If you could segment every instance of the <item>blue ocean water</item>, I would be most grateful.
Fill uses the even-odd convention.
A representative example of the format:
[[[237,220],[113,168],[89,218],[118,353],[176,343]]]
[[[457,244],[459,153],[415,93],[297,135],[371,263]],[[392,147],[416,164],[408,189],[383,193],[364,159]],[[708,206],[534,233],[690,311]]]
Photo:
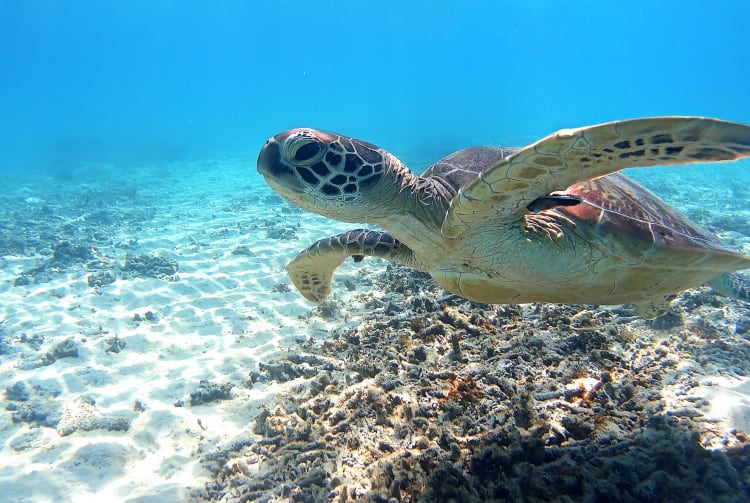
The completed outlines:
[[[750,66],[746,28],[750,5],[742,0],[631,2],[595,1],[382,1],[259,2],[143,1],[4,1],[0,7],[0,62],[0,171],[45,169],[63,163],[106,159],[126,163],[256,152],[267,137],[289,127],[307,126],[338,131],[380,144],[416,163],[425,163],[460,147],[477,144],[523,144],[557,129],[638,116],[673,114],[706,115],[750,123],[750,93],[746,92]]]
[[[271,407],[269,378],[254,369],[294,342],[331,339],[370,308],[320,315],[289,286],[283,265],[301,248],[333,232],[326,222],[282,203],[255,171],[255,158],[268,137],[288,128],[304,126],[341,132],[385,147],[418,172],[450,152],[472,145],[525,145],[556,130],[621,119],[659,115],[701,115],[750,123],[750,56],[747,31],[750,3],[743,0],[683,1],[532,0],[334,1],[10,0],[0,4],[0,292],[0,384],[6,404],[0,412],[0,491],[19,501],[65,501],[82,497],[146,501],[189,500],[186,490],[204,489],[214,473],[192,465],[219,466],[208,454],[247,446],[234,438]],[[684,411],[699,399],[685,392],[712,372],[737,379],[749,376],[746,312],[696,296],[716,316],[684,333],[688,369],[703,368],[705,374],[672,373],[663,385],[646,343],[614,373],[619,398],[632,392],[634,382],[655,396],[682,385]],[[729,243],[750,252],[750,160],[733,164],[637,170],[632,175]],[[644,424],[676,404],[665,398],[639,416],[624,407],[615,410]],[[553,386],[539,390],[588,391],[563,379],[580,374],[550,370]],[[380,288],[352,272],[346,285],[365,296]],[[628,324],[602,354],[634,339]],[[267,459],[219,474],[253,475]],[[715,433],[703,445],[728,445],[740,437]],[[600,344],[582,317],[583,346]],[[565,426],[587,442],[586,419]],[[732,334],[735,347],[713,341],[721,330]],[[639,430],[626,438],[649,445],[653,439]],[[596,367],[584,350],[575,365]],[[499,322],[506,338],[517,320]],[[696,440],[679,430],[679,440],[694,446]],[[747,488],[734,479],[732,489],[747,494]],[[297,361],[304,370],[320,360]],[[634,323],[647,337],[651,326]],[[730,466],[717,454],[716,466]]]

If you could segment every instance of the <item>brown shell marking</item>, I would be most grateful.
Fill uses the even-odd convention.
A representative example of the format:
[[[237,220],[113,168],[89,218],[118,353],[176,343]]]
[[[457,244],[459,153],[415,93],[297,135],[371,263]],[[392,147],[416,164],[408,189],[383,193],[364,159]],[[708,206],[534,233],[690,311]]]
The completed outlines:
[[[669,247],[710,249],[731,252],[733,251],[712,234],[676,211],[655,195],[623,175],[618,173],[579,183],[568,188],[565,193],[583,198],[584,202],[575,206],[556,208],[559,212],[573,217],[577,220],[595,225],[598,234],[609,234],[628,235],[636,239]]]

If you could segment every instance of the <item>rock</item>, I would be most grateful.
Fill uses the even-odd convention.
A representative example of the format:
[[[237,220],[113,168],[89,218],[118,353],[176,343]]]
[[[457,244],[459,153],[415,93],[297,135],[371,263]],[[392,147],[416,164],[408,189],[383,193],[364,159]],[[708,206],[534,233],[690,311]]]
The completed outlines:
[[[206,380],[201,380],[197,389],[191,392],[189,396],[190,405],[194,406],[221,400],[232,399],[231,390],[235,385],[231,383],[217,384],[210,383]]]
[[[28,401],[31,397],[32,392],[29,388],[23,381],[18,381],[9,387],[6,387],[6,399],[12,401]]]
[[[92,250],[89,245],[73,243],[67,240],[57,243],[53,248],[53,254],[49,264],[56,266],[68,266],[79,263],[83,263],[93,258]]]
[[[128,413],[105,414],[99,411],[92,399],[85,397],[80,397],[79,399],[65,405],[57,427],[58,433],[62,436],[66,436],[78,431],[108,430],[109,431],[127,431],[130,427],[134,414]]]
[[[239,245],[232,249],[231,255],[235,255],[246,256],[252,257],[256,255],[248,246],[244,245]]]
[[[87,286],[94,288],[100,288],[107,285],[111,284],[115,282],[116,278],[114,273],[110,271],[103,271],[87,276]]]
[[[55,401],[50,401],[45,398],[36,398],[36,397],[23,402],[9,402],[6,406],[6,410],[11,411],[11,420],[15,423],[27,423],[31,425],[42,426],[57,428],[62,416],[62,406]]]
[[[148,254],[144,254],[135,256],[128,253],[124,264],[122,268],[124,275],[128,278],[138,277],[143,278],[153,278],[171,281],[178,281],[177,273],[179,268],[176,260],[168,257]]]

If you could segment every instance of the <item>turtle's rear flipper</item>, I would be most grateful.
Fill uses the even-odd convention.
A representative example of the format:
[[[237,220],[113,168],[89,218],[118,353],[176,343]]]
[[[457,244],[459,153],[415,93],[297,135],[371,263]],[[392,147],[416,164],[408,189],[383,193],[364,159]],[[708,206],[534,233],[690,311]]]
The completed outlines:
[[[335,270],[350,256],[358,263],[366,256],[378,257],[414,267],[413,251],[387,233],[362,229],[356,229],[338,235],[319,240],[304,250],[286,266],[286,271],[297,289],[305,298],[316,304],[323,302],[330,294],[332,289],[332,277]]]
[[[718,276],[706,284],[721,294],[746,302],[750,302],[750,279],[743,275],[735,273],[728,273]]]
[[[735,273],[725,273],[705,283],[720,294],[746,302],[750,302],[750,279],[742,275]],[[653,319],[664,314],[675,296],[671,295],[666,297],[660,301],[647,301],[636,305],[638,314],[647,319]]]

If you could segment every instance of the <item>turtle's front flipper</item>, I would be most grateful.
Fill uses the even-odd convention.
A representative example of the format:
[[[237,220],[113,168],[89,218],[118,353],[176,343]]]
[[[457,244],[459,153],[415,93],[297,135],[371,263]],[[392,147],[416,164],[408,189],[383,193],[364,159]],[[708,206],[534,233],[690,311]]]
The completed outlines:
[[[706,284],[711,287],[721,294],[746,302],[750,302],[750,280],[746,277],[742,275],[734,273],[728,273],[720,275]]]
[[[304,250],[286,266],[287,273],[297,289],[305,298],[316,304],[320,303],[330,295],[334,271],[351,255],[358,262],[365,256],[373,256],[414,267],[416,267],[413,251],[388,233],[362,229],[356,229],[320,240]]]

